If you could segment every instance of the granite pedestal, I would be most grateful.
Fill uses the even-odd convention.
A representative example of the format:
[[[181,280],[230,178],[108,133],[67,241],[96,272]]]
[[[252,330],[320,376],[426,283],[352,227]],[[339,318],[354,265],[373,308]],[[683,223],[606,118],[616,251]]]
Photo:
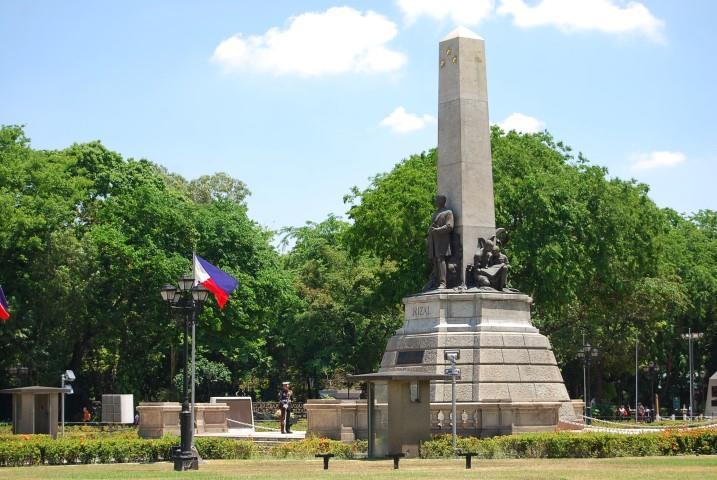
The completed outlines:
[[[404,324],[389,341],[382,360],[380,372],[402,370],[427,373],[443,374],[449,365],[444,353],[458,351],[457,367],[462,371],[456,387],[458,428],[462,433],[482,436],[527,431],[547,431],[556,429],[559,419],[573,421],[577,419],[549,342],[532,324],[530,314],[531,299],[528,295],[485,291],[476,288],[462,291],[440,290],[404,298],[405,318]],[[430,395],[433,431],[450,430],[451,384],[447,381],[437,381],[432,383]]]

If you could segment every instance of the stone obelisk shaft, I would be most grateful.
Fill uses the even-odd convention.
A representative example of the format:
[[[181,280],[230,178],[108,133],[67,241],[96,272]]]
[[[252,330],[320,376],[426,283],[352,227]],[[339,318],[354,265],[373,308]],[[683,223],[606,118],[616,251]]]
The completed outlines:
[[[448,206],[456,216],[455,230],[461,239],[463,252],[462,259],[462,277],[467,265],[472,263],[479,237],[489,238],[495,231],[495,218],[492,167],[485,58],[485,45],[483,39],[466,29],[458,28],[439,43],[438,162],[438,193],[446,195]]]

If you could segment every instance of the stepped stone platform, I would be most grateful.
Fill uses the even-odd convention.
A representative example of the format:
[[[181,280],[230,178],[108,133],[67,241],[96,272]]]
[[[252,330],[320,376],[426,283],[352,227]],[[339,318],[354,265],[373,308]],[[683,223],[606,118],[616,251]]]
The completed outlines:
[[[530,314],[532,300],[527,294],[505,293],[474,288],[466,290],[438,290],[404,298],[405,312],[404,324],[389,341],[381,363],[380,372],[401,370],[443,374],[450,364],[445,358],[446,351],[457,351],[461,376],[456,385],[458,428],[462,433],[482,436],[529,431],[550,431],[555,429],[560,419],[577,421],[576,411],[582,403],[570,400],[548,339],[532,325]],[[451,382],[437,381],[432,384],[430,398],[433,431],[450,430]]]

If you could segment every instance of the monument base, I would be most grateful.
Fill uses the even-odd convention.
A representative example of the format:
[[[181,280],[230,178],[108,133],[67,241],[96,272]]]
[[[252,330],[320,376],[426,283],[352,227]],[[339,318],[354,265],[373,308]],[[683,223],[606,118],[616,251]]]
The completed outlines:
[[[379,372],[401,370],[441,374],[450,365],[445,356],[450,350],[458,353],[457,367],[462,371],[456,385],[458,428],[467,434],[485,436],[502,433],[555,430],[560,420],[574,422],[579,421],[567,392],[548,339],[533,326],[530,317],[531,298],[525,294],[495,292],[475,288],[467,290],[439,290],[404,298],[405,318],[403,327],[389,340]],[[447,381],[434,381],[431,387],[432,430],[450,429],[451,382]]]

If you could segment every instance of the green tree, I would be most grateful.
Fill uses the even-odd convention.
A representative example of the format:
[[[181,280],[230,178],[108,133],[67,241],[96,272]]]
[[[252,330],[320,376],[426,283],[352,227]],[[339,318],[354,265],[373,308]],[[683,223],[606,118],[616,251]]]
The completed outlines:
[[[511,261],[511,284],[535,298],[534,321],[550,337],[559,360],[570,369],[577,369],[575,354],[584,332],[591,343],[600,345],[604,353],[600,366],[603,378],[622,377],[628,374],[632,349],[630,345],[637,333],[646,344],[666,330],[668,323],[687,308],[689,301],[683,278],[659,267],[663,254],[662,239],[669,230],[665,214],[649,199],[647,186],[635,182],[608,178],[606,169],[592,165],[580,154],[575,156],[569,147],[554,141],[548,133],[522,135],[493,128],[492,141],[497,225],[507,228],[504,248]],[[383,273],[378,291],[385,293],[374,306],[380,308],[397,304],[402,296],[418,291],[427,278],[428,268],[424,245],[425,233],[432,212],[431,199],[436,192],[436,151],[404,159],[389,173],[377,176],[365,190],[354,189],[346,199],[350,206],[349,217],[354,221],[343,237],[352,255],[370,253],[396,267]]]
[[[198,343],[211,352],[210,361],[226,365],[232,372],[231,384],[237,385],[272,366],[267,339],[296,299],[290,278],[282,271],[278,254],[271,245],[272,234],[249,219],[242,199],[248,193],[241,182],[221,174],[192,183],[145,160],[125,159],[96,142],[75,145],[60,151],[33,150],[21,127],[0,127],[0,212],[6,218],[6,227],[0,231],[0,280],[9,296],[13,319],[0,327],[1,367],[18,361],[32,368],[35,382],[55,384],[59,373],[69,367],[78,374],[76,402],[108,392],[131,392],[143,399],[175,397],[171,383],[177,369],[181,333],[158,296],[160,286],[189,271],[192,249],[240,279],[240,289],[221,313],[211,299],[198,324]],[[191,193],[201,190],[209,195],[196,201]]]
[[[332,215],[321,223],[307,223],[304,227],[285,229],[286,240],[295,242],[292,250],[284,258],[285,267],[293,273],[296,290],[302,302],[302,308],[284,324],[281,336],[286,346],[286,365],[293,367],[294,374],[308,387],[310,377],[315,380],[315,389],[326,372],[367,373],[376,368],[389,336],[400,326],[399,310],[393,306],[376,308],[376,298],[387,264],[370,254],[351,255],[345,246],[343,237],[350,225]]]
[[[245,183],[237,179],[231,177],[225,173],[221,172],[211,175],[204,175],[189,182],[189,190],[193,201],[206,204],[216,200],[225,200],[235,203],[243,203],[250,193]]]
[[[219,393],[222,395],[228,394],[232,381],[232,374],[228,367],[222,363],[209,360],[200,354],[197,354],[195,362],[196,366],[195,381],[195,394],[197,402],[208,402],[213,394]],[[174,385],[177,391],[182,391],[183,373],[178,373],[173,380]],[[190,375],[190,383],[191,385],[191,372]]]

